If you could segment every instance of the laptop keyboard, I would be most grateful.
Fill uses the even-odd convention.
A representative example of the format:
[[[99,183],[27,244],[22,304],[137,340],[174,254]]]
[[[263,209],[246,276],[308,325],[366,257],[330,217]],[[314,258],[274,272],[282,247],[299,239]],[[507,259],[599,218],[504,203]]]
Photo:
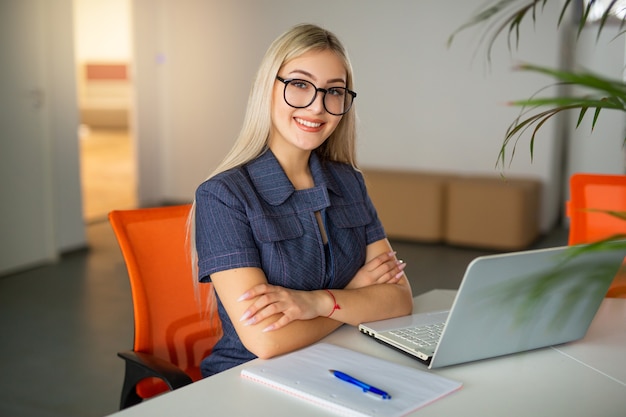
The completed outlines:
[[[414,348],[424,348],[436,346],[440,338],[445,322],[426,325],[419,327],[398,329],[389,331],[390,334],[402,340]]]

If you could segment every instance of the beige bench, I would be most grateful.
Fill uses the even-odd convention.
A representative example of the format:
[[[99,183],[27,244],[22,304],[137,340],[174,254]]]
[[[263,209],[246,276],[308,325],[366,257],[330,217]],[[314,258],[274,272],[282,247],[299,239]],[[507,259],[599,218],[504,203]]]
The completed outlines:
[[[448,178],[443,175],[397,171],[365,170],[364,175],[370,196],[389,237],[430,242],[437,242],[443,240],[445,229],[445,185]]]
[[[428,242],[443,242],[453,245],[500,250],[516,250],[526,248],[539,236],[538,219],[541,183],[536,179],[449,175],[425,172],[364,169],[364,174],[369,193],[387,233],[390,238]]]
[[[538,219],[541,185],[539,181],[529,179],[467,176],[451,179],[447,185],[446,228],[445,241],[450,244],[502,250],[513,250],[522,249],[530,245],[539,236],[539,223]]]

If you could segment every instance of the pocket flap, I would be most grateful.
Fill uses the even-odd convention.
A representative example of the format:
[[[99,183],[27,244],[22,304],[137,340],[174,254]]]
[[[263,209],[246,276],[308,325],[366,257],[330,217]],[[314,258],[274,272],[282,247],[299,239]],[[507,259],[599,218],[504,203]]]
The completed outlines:
[[[252,229],[259,240],[265,242],[273,242],[298,238],[304,234],[304,229],[300,221],[296,215],[289,215],[277,217],[265,216],[257,218],[251,221]]]

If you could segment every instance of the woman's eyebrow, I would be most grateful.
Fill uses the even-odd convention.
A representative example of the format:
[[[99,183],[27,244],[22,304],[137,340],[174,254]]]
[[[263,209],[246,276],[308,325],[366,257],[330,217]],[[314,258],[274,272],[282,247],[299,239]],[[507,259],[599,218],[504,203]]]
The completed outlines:
[[[300,74],[308,77],[314,80],[315,81],[317,81],[317,77],[316,77],[308,71],[299,69],[295,69],[291,71],[290,70],[289,74]],[[336,78],[328,80],[327,79],[327,83],[331,83],[340,82],[345,84],[347,82],[342,78]]]
[[[291,71],[290,70],[289,74],[299,74],[304,75],[315,80],[317,80],[315,76],[307,71],[298,69],[295,69]]]

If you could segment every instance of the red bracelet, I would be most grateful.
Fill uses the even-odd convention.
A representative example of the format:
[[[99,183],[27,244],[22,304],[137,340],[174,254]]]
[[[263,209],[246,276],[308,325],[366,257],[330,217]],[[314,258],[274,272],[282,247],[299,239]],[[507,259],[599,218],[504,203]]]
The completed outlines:
[[[324,289],[325,291],[329,293],[332,298],[333,302],[333,308],[329,315],[325,317],[327,317],[327,318],[331,317],[333,313],[337,310],[341,309],[341,308],[337,303],[335,297],[331,291],[327,289]]]

